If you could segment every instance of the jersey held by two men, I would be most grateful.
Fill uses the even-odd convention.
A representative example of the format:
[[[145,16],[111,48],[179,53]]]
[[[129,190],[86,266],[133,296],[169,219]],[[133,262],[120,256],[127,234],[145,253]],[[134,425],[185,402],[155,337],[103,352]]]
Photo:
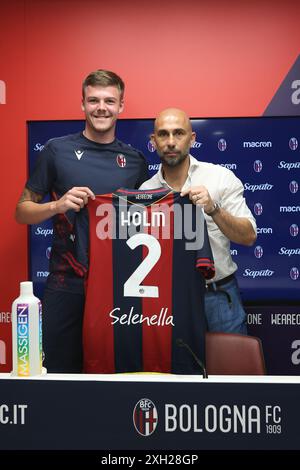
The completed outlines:
[[[163,189],[143,191],[121,189],[112,194],[101,195],[88,202],[90,240],[89,267],[83,329],[84,373],[157,372],[184,374],[198,374],[202,372],[188,350],[178,345],[178,339],[184,340],[201,360],[205,363],[205,325],[204,304],[205,280],[214,277],[214,265],[202,209],[191,203],[188,197],[181,197],[179,193]]]

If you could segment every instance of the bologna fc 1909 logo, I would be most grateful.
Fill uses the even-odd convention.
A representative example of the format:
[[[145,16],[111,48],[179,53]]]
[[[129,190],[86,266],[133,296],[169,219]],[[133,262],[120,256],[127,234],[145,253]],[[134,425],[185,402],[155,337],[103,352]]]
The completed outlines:
[[[126,159],[124,155],[122,154],[118,154],[116,158],[118,166],[122,168],[126,166]]]
[[[217,142],[218,148],[221,151],[225,151],[227,147],[227,143],[225,139],[221,138],[220,140],[219,138],[218,144]]]
[[[253,164],[254,171],[257,173],[260,173],[262,170],[263,165],[262,164],[261,160],[255,160]]]
[[[263,256],[263,248],[260,246],[256,246],[254,250],[254,253],[255,257],[259,259],[260,258]]]
[[[255,203],[254,208],[255,215],[259,216],[261,215],[263,211],[263,207],[261,203]]]
[[[136,430],[140,435],[145,436],[150,436],[155,430],[157,426],[158,422],[158,415],[156,407],[150,399],[144,398],[139,400],[135,406],[133,413],[133,420],[134,426]]]
[[[147,146],[147,147],[150,153],[151,151],[151,153],[155,152],[155,148],[150,140],[149,139]]]
[[[297,138],[293,137],[291,139],[290,137],[289,144],[289,148],[294,151],[295,150],[296,150],[298,146],[298,142]]]
[[[294,180],[292,181],[291,181],[289,185],[289,189],[292,194],[294,194],[298,191],[299,187],[298,183],[296,183],[298,182]]]
[[[292,267],[290,270],[290,278],[293,280],[297,280],[299,277],[299,271],[297,267]]]
[[[299,232],[299,228],[297,224],[292,224],[290,227],[290,234],[292,237],[296,237],[297,236]]]

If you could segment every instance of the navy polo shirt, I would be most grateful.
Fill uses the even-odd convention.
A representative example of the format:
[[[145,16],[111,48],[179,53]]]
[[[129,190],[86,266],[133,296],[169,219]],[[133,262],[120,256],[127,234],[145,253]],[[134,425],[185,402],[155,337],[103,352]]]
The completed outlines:
[[[50,194],[52,200],[57,200],[74,186],[87,186],[96,194],[103,194],[112,192],[121,187],[128,187],[137,188],[149,178],[146,160],[141,152],[116,139],[110,144],[101,144],[87,139],[82,132],[49,140],[40,154],[33,172],[26,183],[26,187],[36,193],[43,195]],[[65,214],[59,214],[53,217],[53,239],[47,283],[48,287],[71,292],[82,293],[88,267],[87,262],[88,243],[87,212],[85,208],[78,213],[70,210]]]

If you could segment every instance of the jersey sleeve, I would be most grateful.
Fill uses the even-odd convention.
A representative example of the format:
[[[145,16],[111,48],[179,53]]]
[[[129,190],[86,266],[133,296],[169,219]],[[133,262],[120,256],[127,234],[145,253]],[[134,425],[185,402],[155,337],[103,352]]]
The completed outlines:
[[[181,220],[185,220],[183,228],[183,232],[186,237],[186,227],[189,227],[193,236],[187,240],[188,242],[192,241],[192,244],[197,241],[197,247],[193,248],[195,252],[196,266],[205,279],[212,279],[215,275],[214,260],[209,240],[207,225],[205,220],[203,211],[200,207],[193,204],[190,200],[188,195],[182,197],[179,192],[174,192],[174,198],[175,202],[180,202],[184,216]],[[190,217],[191,213],[193,217]]]
[[[55,177],[54,158],[54,154],[51,147],[51,144],[48,142],[40,153],[38,157],[33,171],[26,183],[26,187],[35,192],[44,196],[49,193],[52,188]]]
[[[206,280],[212,279],[215,275],[215,271],[214,260],[209,240],[206,222],[204,221],[203,228],[204,232],[204,236],[203,245],[201,249],[197,250],[196,264],[196,268],[201,272]]]

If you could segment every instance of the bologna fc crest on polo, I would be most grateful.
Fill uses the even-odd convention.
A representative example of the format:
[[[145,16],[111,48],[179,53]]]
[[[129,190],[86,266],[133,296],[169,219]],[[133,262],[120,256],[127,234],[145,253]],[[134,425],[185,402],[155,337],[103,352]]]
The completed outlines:
[[[118,154],[116,158],[116,159],[118,166],[122,168],[126,166],[126,159],[124,155],[122,154]]]
[[[263,207],[261,203],[255,203],[254,207],[254,211],[255,215],[259,216],[261,215],[263,211]]]
[[[299,187],[298,183],[296,183],[298,182],[294,180],[292,181],[291,181],[289,185],[289,189],[292,194],[294,194],[298,191]]]
[[[145,436],[150,436],[155,430],[157,426],[158,422],[158,415],[156,407],[152,401],[146,398],[142,398],[144,399],[139,400],[134,409],[133,414],[133,420],[134,426],[136,430],[140,435]]]
[[[218,142],[217,146],[218,144],[218,149],[221,151],[225,151],[227,147],[227,143],[225,139],[221,138],[221,140],[220,138]]]
[[[256,173],[260,173],[262,170],[262,162],[259,160],[255,160],[253,166],[254,170]]]
[[[298,141],[297,138],[293,137],[291,138],[290,138],[289,142],[289,146],[292,151],[293,149],[293,151],[297,149],[298,145]]]
[[[299,277],[299,271],[297,267],[292,267],[290,271],[290,278],[293,280],[297,280]]]
[[[260,246],[256,246],[254,250],[254,253],[255,257],[259,259],[260,258],[263,256],[263,248]]]

